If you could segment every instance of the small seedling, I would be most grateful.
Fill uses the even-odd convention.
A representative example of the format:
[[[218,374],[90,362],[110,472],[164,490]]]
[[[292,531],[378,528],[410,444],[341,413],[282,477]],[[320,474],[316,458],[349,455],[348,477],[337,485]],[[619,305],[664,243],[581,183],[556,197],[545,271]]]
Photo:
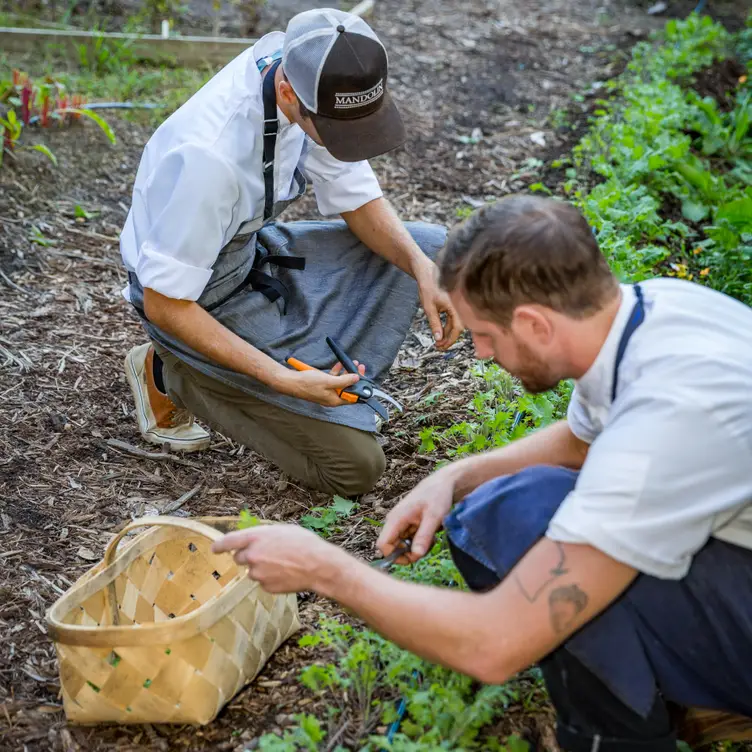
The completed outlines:
[[[245,529],[253,527],[259,525],[259,518],[250,514],[250,512],[246,509],[240,510],[239,519],[237,525],[237,529]]]
[[[335,496],[330,507],[315,507],[311,510],[312,514],[306,515],[301,518],[301,522],[302,526],[314,531],[326,538],[330,537],[333,533],[338,531],[337,523],[342,519],[348,517],[358,507],[355,503],[339,496]]]

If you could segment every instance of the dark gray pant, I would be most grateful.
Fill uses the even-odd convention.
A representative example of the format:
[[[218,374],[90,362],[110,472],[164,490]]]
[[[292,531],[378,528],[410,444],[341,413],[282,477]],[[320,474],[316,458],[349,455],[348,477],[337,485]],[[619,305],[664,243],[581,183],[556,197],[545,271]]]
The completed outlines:
[[[313,489],[344,496],[355,496],[371,490],[385,469],[385,456],[374,434],[296,414],[281,407],[270,404],[216,380],[191,367],[155,343],[155,348],[164,364],[164,381],[170,398],[213,429],[254,450],[276,465],[292,478]]]

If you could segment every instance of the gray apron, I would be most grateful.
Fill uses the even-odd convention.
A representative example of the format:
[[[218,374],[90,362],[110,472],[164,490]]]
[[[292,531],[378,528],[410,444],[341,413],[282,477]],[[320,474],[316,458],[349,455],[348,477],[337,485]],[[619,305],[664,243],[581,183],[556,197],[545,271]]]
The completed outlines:
[[[276,223],[276,218],[306,191],[306,180],[297,168],[294,176],[297,192],[291,199],[271,204],[268,189],[264,216],[246,222],[220,252],[212,268],[212,275],[198,301],[219,323],[280,364],[291,355],[316,368],[329,370],[336,362],[324,339],[329,336],[338,341],[352,358],[366,364],[368,376],[378,383],[386,376],[409,329],[418,305],[417,281],[360,243],[343,221]],[[196,370],[250,395],[302,415],[367,431],[376,430],[375,413],[364,404],[326,407],[277,392],[260,381],[217,364],[148,321],[143,311],[143,289],[134,273],[129,275],[131,301],[140,315],[148,336]],[[421,223],[407,223],[407,229],[427,256],[434,258],[446,238],[445,228]],[[274,161],[266,148],[271,139],[265,138],[264,173],[273,175]],[[273,79],[273,69],[265,79]],[[273,110],[276,123],[276,102]]]

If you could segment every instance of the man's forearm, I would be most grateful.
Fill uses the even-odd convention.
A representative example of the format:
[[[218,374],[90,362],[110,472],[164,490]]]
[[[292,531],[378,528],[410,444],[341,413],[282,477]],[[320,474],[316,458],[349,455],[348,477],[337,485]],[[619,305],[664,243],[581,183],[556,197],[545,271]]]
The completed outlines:
[[[462,499],[480,485],[501,475],[512,474],[532,465],[557,465],[577,470],[581,468],[587,454],[588,445],[573,435],[566,421],[563,420],[515,441],[504,447],[464,459],[445,467],[440,471],[450,476],[455,488],[455,501]]]
[[[353,611],[387,639],[427,660],[438,663],[487,683],[501,683],[542,658],[603,609],[632,582],[637,573],[630,567],[587,545],[564,544],[542,538],[525,556],[497,588],[483,595],[398,581],[338,550],[316,590]]]
[[[217,321],[195,302],[170,299],[152,290],[145,290],[145,313],[154,324],[217,364],[236,372],[246,374],[278,391],[284,391],[287,369],[236,335]]]
[[[422,251],[386,199],[378,198],[351,212],[343,213],[343,218],[354,235],[369,248],[417,280],[433,272],[433,263]]]
[[[488,606],[483,596],[471,593],[399,581],[340,551],[342,562],[331,562],[339,570],[337,575],[316,588],[319,593],[339,603],[354,612],[380,634],[403,648],[429,661],[443,665],[456,671],[482,679],[483,651],[489,644]],[[494,634],[498,636],[500,624],[495,626]]]

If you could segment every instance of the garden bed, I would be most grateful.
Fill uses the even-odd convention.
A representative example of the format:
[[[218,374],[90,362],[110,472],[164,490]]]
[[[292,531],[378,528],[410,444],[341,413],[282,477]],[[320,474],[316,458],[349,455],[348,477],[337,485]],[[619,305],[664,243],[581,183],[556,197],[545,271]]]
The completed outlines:
[[[486,739],[531,734],[552,750],[551,712],[535,672],[478,698],[474,683],[417,662],[368,634],[357,639],[368,646],[368,660],[336,656],[333,643],[350,646],[354,638],[327,625],[322,643],[299,646],[294,639],[280,649],[256,682],[235,698],[215,722],[201,730],[172,727],[109,727],[86,729],[67,726],[59,704],[57,670],[42,614],[52,601],[101,554],[111,535],[129,518],[170,509],[177,515],[224,515],[245,508],[263,518],[302,521],[358,555],[371,559],[378,522],[401,495],[452,453],[501,443],[562,412],[566,393],[529,399],[493,368],[477,375],[470,342],[465,336],[447,355],[433,351],[425,322],[416,319],[388,383],[409,409],[382,434],[389,468],[375,490],[352,506],[300,489],[258,457],[219,435],[201,456],[147,459],[111,441],[153,451],[140,442],[121,365],[128,348],[143,341],[142,329],[119,295],[124,281],[117,245],[140,152],[156,120],[147,112],[129,120],[107,115],[118,141],[112,146],[92,122],[80,121],[60,130],[29,129],[28,144],[43,143],[57,156],[57,168],[40,152],[23,152],[0,169],[0,417],[0,748],[37,750],[240,750],[256,748],[265,734],[263,749],[296,750],[295,741],[273,740],[272,735],[327,736],[306,749],[357,749],[361,737],[386,733],[398,698],[412,691],[413,671],[450,686],[449,730],[434,715],[442,700],[436,693],[414,698],[401,729],[428,743],[431,729],[469,750],[481,725]],[[622,86],[611,92],[605,83],[624,72],[629,48],[658,22],[642,13],[591,0],[453,4],[433,0],[380,0],[373,23],[388,43],[396,98],[408,113],[412,137],[407,147],[374,163],[385,190],[404,218],[452,223],[474,206],[513,191],[547,189],[588,207],[601,241],[629,278],[681,265],[716,280],[715,248],[692,253],[706,238],[703,221],[683,220],[695,237],[676,231],[661,239],[645,224],[629,235],[630,250],[621,257],[618,243],[635,222],[616,225],[592,196],[610,180],[603,172],[587,146],[570,164],[566,159],[597,117],[595,132],[602,132],[611,109],[597,100],[622,96]],[[66,70],[66,82],[101,99],[129,91],[158,96],[172,108],[201,81],[189,72],[157,72],[159,90],[144,89],[151,73],[116,66],[103,72]],[[728,97],[736,63],[717,52],[688,73],[701,73],[686,88]],[[342,687],[326,665],[336,661],[347,679],[376,657],[375,666],[404,662],[394,679],[375,682],[364,694]],[[315,633],[320,617],[343,617],[331,603],[305,594],[299,598],[305,631]],[[422,565],[402,574],[426,581],[452,582],[455,575],[439,550]],[[653,224],[682,218],[682,208],[660,194]],[[311,216],[315,208],[310,196],[284,218]],[[42,74],[49,61],[23,60],[31,75]],[[365,717],[363,696],[382,702]],[[726,157],[711,163],[727,176]],[[669,253],[658,260],[651,249],[658,244]],[[300,682],[302,669],[322,663]],[[461,718],[469,736],[456,735]],[[527,417],[514,425],[518,410]]]

